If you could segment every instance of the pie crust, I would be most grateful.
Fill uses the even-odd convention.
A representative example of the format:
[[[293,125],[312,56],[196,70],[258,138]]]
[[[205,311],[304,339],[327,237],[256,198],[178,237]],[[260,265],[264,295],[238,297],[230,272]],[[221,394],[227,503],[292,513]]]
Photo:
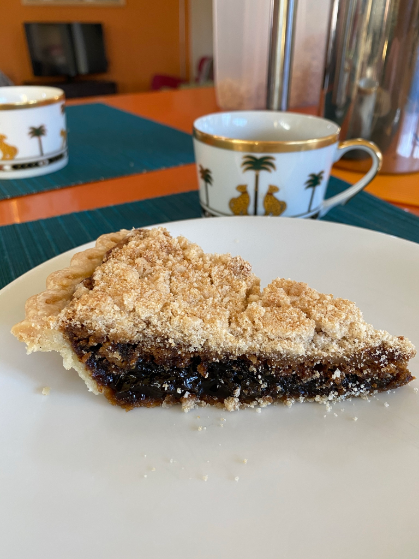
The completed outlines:
[[[130,233],[127,229],[121,231],[100,236],[97,240],[94,247],[75,254],[72,258],[69,267],[52,273],[48,277],[46,281],[46,290],[29,298],[25,305],[25,319],[12,328],[12,333],[21,341],[26,343],[28,354],[37,351],[57,351],[63,358],[63,364],[66,369],[75,369],[91,391],[98,395],[101,391],[97,384],[91,377],[85,366],[77,357],[68,341],[64,338],[63,333],[55,328],[55,322],[57,317],[70,301],[78,285],[85,279],[90,276],[101,263],[104,255]]]
[[[174,238],[163,228],[119,232],[100,236],[95,247],[76,254],[68,268],[55,272],[48,277],[46,291],[32,297],[26,302],[26,318],[12,329],[12,333],[27,345],[27,351],[57,351],[62,355],[65,369],[74,368],[93,393],[103,393],[111,402],[127,408],[181,403],[186,411],[197,404],[214,404],[231,410],[246,406],[265,405],[282,401],[289,404],[297,399],[322,402],[369,394],[403,385],[413,379],[406,367],[408,360],[415,355],[415,349],[407,339],[376,330],[363,320],[361,311],[350,301],[319,293],[303,283],[278,278],[261,291],[259,279],[252,273],[250,264],[238,256],[205,254],[201,248],[182,237]]]

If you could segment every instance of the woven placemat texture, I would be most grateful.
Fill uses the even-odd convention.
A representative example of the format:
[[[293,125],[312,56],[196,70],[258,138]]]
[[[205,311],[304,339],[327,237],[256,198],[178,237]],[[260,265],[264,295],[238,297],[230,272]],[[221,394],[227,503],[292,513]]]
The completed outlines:
[[[61,253],[95,239],[101,234],[125,228],[139,227],[178,220],[197,218],[201,215],[198,192],[194,191],[141,201],[76,213],[25,223],[0,227],[0,288],[35,266]],[[357,226],[397,236],[415,242],[419,242],[419,218],[395,207],[367,193],[361,193],[344,206],[340,206],[332,210],[324,219],[328,221]],[[333,195],[347,187],[347,183],[332,177],[329,184],[328,195]]]

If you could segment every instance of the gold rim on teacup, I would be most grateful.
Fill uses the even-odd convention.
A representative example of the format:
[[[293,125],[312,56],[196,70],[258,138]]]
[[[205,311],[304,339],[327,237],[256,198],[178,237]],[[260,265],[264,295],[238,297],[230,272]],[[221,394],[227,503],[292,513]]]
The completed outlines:
[[[11,103],[0,103],[0,110],[12,110],[32,108],[37,107],[44,106],[56,103],[65,101],[65,96],[64,91],[63,93],[57,94],[52,97],[49,97],[44,99],[23,101],[19,101]]]
[[[285,141],[262,141],[234,139],[207,133],[199,130],[194,125],[193,130],[193,136],[199,141],[211,146],[229,150],[243,152],[266,153],[274,153],[297,152],[319,149],[333,144],[339,141],[340,128],[338,126],[335,133],[324,137],[305,140]]]

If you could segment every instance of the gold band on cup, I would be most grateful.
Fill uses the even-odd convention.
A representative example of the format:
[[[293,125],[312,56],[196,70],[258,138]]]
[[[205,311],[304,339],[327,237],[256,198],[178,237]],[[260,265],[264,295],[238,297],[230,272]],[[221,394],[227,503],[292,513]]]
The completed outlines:
[[[65,101],[65,94],[61,93],[49,98],[37,100],[26,101],[22,102],[8,103],[0,103],[0,110],[10,110],[25,109],[37,107],[44,106],[60,102]]]
[[[234,151],[252,153],[280,153],[299,152],[319,149],[339,142],[339,128],[336,133],[327,136],[307,140],[289,141],[260,141],[233,139],[206,133],[199,130],[194,126],[193,129],[193,135],[195,139],[203,143],[211,146]]]

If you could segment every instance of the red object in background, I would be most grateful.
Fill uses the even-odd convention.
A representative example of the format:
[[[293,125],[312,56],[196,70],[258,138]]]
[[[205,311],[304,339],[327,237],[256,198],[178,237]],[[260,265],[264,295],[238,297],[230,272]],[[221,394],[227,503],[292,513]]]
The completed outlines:
[[[178,89],[182,84],[189,83],[185,80],[174,76],[157,74],[153,76],[150,89],[154,91],[169,89]],[[199,59],[197,67],[197,76],[195,80],[196,84],[203,84],[213,80],[213,58],[209,56],[206,56]]]
[[[154,75],[152,79],[151,86],[151,90],[156,91],[164,89],[178,89],[180,85],[187,82],[183,79],[171,76],[165,75]]]

